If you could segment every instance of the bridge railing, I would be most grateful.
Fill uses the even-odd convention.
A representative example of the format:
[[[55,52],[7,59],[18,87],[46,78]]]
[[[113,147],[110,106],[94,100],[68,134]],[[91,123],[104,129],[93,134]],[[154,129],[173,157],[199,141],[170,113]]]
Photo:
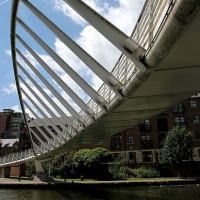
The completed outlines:
[[[175,3],[175,0],[146,0],[145,4],[135,26],[135,27],[131,35],[132,39],[145,49],[148,50],[151,46],[153,40],[159,28],[162,23],[166,18],[167,12],[171,6]],[[31,148],[30,149],[10,155],[5,156],[0,158],[0,165],[2,164],[16,162],[17,160],[21,160],[26,159],[44,154],[57,148],[63,143],[69,140],[69,134],[64,132],[63,138],[58,137],[55,139],[51,139],[51,140],[40,145],[36,145],[36,156]],[[128,82],[133,75],[137,72],[138,68],[126,55],[122,54],[116,64],[111,73],[123,84],[122,89]],[[117,98],[115,94],[106,84],[102,84],[102,85],[98,91],[99,94],[106,100],[108,105]],[[103,110],[92,100],[88,101],[88,105],[97,117]],[[91,119],[81,110],[80,114],[84,119],[85,122],[89,122]]]
[[[154,37],[159,29],[159,28],[166,16],[169,9],[175,2],[175,0],[146,0],[145,4],[139,17],[136,24],[134,29],[130,37],[146,50],[151,46]],[[127,84],[130,78],[136,73],[138,69],[136,65],[124,54],[122,54],[116,64],[111,73],[122,83],[123,87]],[[108,105],[116,98],[117,98],[113,91],[105,84],[102,84],[102,85],[98,91],[99,94],[106,100]],[[102,111],[100,107],[92,100],[88,101],[88,106],[95,112],[95,116],[98,116]],[[83,111],[79,112],[83,117],[84,118],[85,117]]]
[[[58,148],[61,143],[66,142],[69,137],[69,134],[64,132],[63,134],[63,138],[62,138],[58,135],[56,139],[53,139],[53,138],[49,141],[47,141],[43,144],[39,145],[35,145],[36,149],[35,147],[36,152],[36,156],[39,156],[46,153],[50,151],[52,151],[56,148]],[[18,160],[22,160],[31,158],[35,157],[33,150],[34,149],[28,149],[23,151],[22,151],[0,157],[0,166],[5,164],[14,163],[18,161]]]
[[[29,159],[30,158],[35,157],[34,154],[33,149],[28,149],[20,152],[18,152],[11,154],[1,157],[0,158],[0,165],[2,165],[16,162],[20,160],[20,161],[25,159]]]

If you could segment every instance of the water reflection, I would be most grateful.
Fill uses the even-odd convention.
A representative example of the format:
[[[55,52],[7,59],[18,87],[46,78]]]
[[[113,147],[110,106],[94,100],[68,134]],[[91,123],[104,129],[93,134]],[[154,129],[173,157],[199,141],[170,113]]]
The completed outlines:
[[[90,188],[86,190],[78,190],[58,189],[55,190],[53,189],[0,189],[0,200],[58,200],[116,200],[173,200],[199,200],[200,194],[200,186],[182,186],[178,187],[174,186],[172,187],[131,187],[99,189]]]

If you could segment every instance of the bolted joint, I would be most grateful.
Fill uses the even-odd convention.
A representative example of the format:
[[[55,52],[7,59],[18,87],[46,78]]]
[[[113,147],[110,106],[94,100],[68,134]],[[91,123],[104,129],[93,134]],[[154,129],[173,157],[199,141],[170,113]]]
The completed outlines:
[[[124,45],[129,50],[133,53],[134,53],[136,58],[139,59],[140,59],[140,57],[144,55],[145,51],[145,49],[139,45],[129,38],[125,40]]]
[[[121,81],[118,81],[115,77],[111,76],[108,78],[109,83],[117,89],[118,89],[123,85],[119,82]]]
[[[106,103],[106,102],[100,95],[99,97],[98,95],[97,100],[101,105],[105,105]]]

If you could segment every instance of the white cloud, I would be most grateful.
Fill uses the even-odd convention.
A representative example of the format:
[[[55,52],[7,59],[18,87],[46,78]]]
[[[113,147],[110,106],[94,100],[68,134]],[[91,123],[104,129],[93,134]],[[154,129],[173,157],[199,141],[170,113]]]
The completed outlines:
[[[5,54],[8,54],[6,55],[11,56],[11,50],[4,49],[6,50],[4,50]]]
[[[120,51],[118,50],[109,42],[98,32],[91,26],[89,25],[84,28],[80,34],[80,37],[75,41],[85,50],[94,58],[104,67],[108,70],[111,71],[120,55]]]
[[[104,67],[110,72],[115,65],[121,53],[117,48],[116,48],[106,39],[97,31],[75,12],[62,0],[52,0],[53,5],[55,10],[62,12],[66,16],[70,17],[75,23],[80,25],[82,29],[79,36],[74,40],[85,50],[93,57]],[[115,0],[119,3],[114,6],[108,4],[109,1],[101,0],[84,0],[84,1],[107,19],[116,26],[129,35],[131,34],[144,2],[144,0]],[[54,43],[54,47],[52,47],[60,57],[64,60],[82,77],[94,88],[97,89],[101,86],[102,82],[77,56],[72,53],[70,49],[63,44],[60,40],[56,38]],[[55,71],[66,84],[81,98],[82,98],[86,103],[89,99],[88,95],[66,74],[63,69],[56,64],[56,63],[50,56],[42,54],[37,54],[48,64],[51,69]],[[70,97],[60,88],[58,84],[54,82],[51,77],[50,82],[73,107],[75,110],[80,111],[80,109]],[[39,70],[41,69],[36,61],[26,51],[26,54],[33,65]],[[60,108],[64,109],[61,103],[53,96],[52,98]],[[48,95],[52,95],[48,89],[44,89],[47,91]],[[50,107],[48,101],[44,100],[46,104]],[[39,104],[39,103],[32,95],[31,97]]]
[[[52,2],[54,6],[54,9],[58,11],[60,11],[64,13],[64,15],[69,16],[70,16],[71,19],[77,24],[84,26],[86,23],[86,21],[81,17],[71,8],[62,0],[53,0]]]
[[[12,107],[13,108],[10,108],[16,112],[22,112],[21,108],[19,108],[19,105],[16,105]]]
[[[75,41],[85,50],[90,54],[108,70],[111,71],[120,55],[120,51],[117,49],[109,42],[98,32],[90,25],[85,22],[81,21],[82,18],[77,14],[76,15],[71,13],[72,12],[70,8],[64,1],[60,0],[53,0],[55,10],[57,10],[62,12],[73,20],[74,22],[83,26],[81,33],[80,31],[80,36]],[[107,1],[91,0],[84,0],[85,4],[86,3],[116,26],[118,27],[127,34],[130,35],[135,25],[139,15],[142,7],[144,3],[144,0],[129,0],[118,0],[118,6],[113,6],[108,4]],[[63,44],[59,51],[59,55],[66,55],[63,49]],[[71,57],[70,62],[78,63],[74,57]]]
[[[6,88],[1,89],[4,90],[2,91],[9,95],[10,94],[16,94],[17,92],[16,85],[13,83],[12,83]]]

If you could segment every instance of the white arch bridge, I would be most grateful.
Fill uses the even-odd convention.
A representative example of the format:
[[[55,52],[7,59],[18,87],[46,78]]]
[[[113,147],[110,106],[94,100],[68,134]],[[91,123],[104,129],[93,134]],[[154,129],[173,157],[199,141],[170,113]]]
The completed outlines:
[[[32,149],[6,156],[0,158],[0,166],[4,167],[38,159],[45,159],[59,153],[85,145],[104,137],[110,136],[137,124],[164,111],[174,104],[182,101],[200,91],[200,0],[146,0],[137,22],[130,37],[124,33],[96,12],[81,0],[64,0],[64,1],[115,46],[122,53],[111,73],[76,43],[62,30],[27,0],[13,0],[11,14],[11,43],[13,63],[17,88],[21,105],[32,145]],[[40,37],[43,32],[43,28],[47,29],[70,49],[103,83],[98,92],[61,57]],[[59,74],[51,66],[51,62],[47,62],[40,54],[34,51],[33,43],[28,40],[32,40],[54,61],[58,64],[65,74],[69,76],[84,92],[90,100],[87,102],[79,96]],[[26,6],[28,11],[34,14],[43,25],[36,25],[26,20],[26,15],[20,14],[20,6]],[[66,93],[72,100],[67,101],[62,92]],[[29,112],[33,118],[25,114],[25,110]],[[36,61],[41,67],[34,67]],[[30,55],[34,58],[34,62],[30,59]],[[34,32],[35,27],[39,29]]]

